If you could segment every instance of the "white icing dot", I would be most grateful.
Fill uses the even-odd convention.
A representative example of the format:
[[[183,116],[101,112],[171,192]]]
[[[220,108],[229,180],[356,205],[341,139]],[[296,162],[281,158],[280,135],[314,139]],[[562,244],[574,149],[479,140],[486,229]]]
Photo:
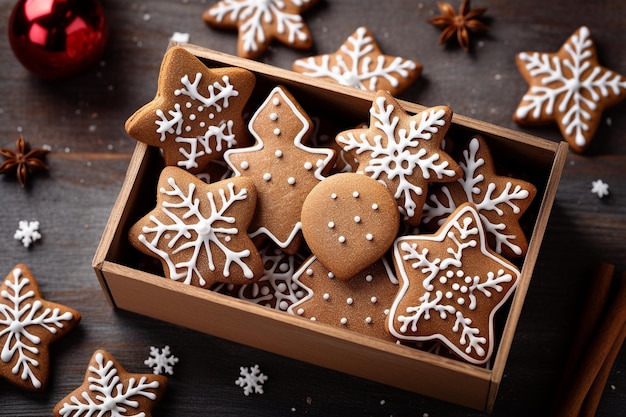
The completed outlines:
[[[373,211],[374,210],[378,210],[379,207],[377,203],[373,203],[371,207]]]
[[[230,242],[231,240],[231,236],[225,236],[224,239],[225,242]]]
[[[277,158],[281,158],[283,156],[283,152],[280,150],[276,150],[275,153],[274,153]]]
[[[280,101],[278,97],[275,97],[274,99],[273,97],[272,104],[276,106],[280,105]]]
[[[455,283],[452,285],[452,289],[456,291],[458,291],[460,287],[461,286],[457,283]]]
[[[190,108],[192,107],[192,103],[190,102],[186,102],[185,105],[186,108]]]
[[[439,279],[440,283],[442,284],[446,284],[448,279],[445,276],[441,276]]]
[[[384,315],[388,315],[389,313],[389,309],[385,309],[384,311]]]
[[[337,195],[336,193],[332,193],[331,195],[331,199],[337,199]]]
[[[209,119],[214,119],[215,116],[214,113],[210,113],[209,115]]]
[[[341,243],[345,243],[346,239],[345,236],[339,236],[338,241]]]
[[[295,296],[299,299],[303,298],[304,296],[304,292],[302,291],[296,291],[295,294]]]
[[[193,121],[194,120],[196,120],[196,116],[195,114],[191,114],[190,116],[189,114],[189,119]]]
[[[353,299],[349,297],[349,298],[346,299],[346,303],[349,305],[352,305],[354,301]]]
[[[274,112],[269,115],[270,120],[275,121],[278,119],[278,114]]]
[[[460,278],[464,276],[464,272],[462,270],[458,270],[456,274],[458,278],[459,277]]]
[[[186,132],[189,132],[193,129],[189,126],[186,126],[185,129]]]
[[[328,293],[324,293],[323,295],[323,299],[325,300],[329,300],[330,298],[330,294]]]
[[[176,89],[175,91],[174,89],[174,94],[175,96],[179,96],[181,94],[181,90],[180,89]]]
[[[370,300],[373,303],[377,303],[378,300],[376,296],[372,296]]]
[[[303,315],[304,313],[304,309],[300,308],[297,310],[297,314],[299,315]]]
[[[285,272],[289,269],[289,265],[288,265],[284,263],[279,266],[279,271],[284,272]]]
[[[249,168],[249,163],[246,161],[242,161],[240,165],[241,168],[245,170]]]
[[[365,318],[365,322],[368,324],[371,324],[372,322],[372,318],[368,316],[368,317]]]
[[[307,171],[312,169],[313,167],[312,163],[307,161],[307,162],[304,163],[304,167]]]
[[[472,282],[472,278],[470,276],[466,276],[464,280],[466,282],[464,283],[470,284]]]
[[[313,274],[313,269],[309,268],[306,270],[306,274],[309,276],[312,276]]]
[[[458,297],[457,302],[459,305],[463,305],[465,303],[465,299],[463,298],[459,298]]]
[[[279,309],[283,311],[286,311],[288,309],[289,305],[289,303],[285,301],[281,301],[279,304]]]
[[[462,286],[460,289],[461,293],[467,293],[468,289],[466,286]]]
[[[279,128],[275,128],[277,129],[274,129],[273,133],[275,134],[273,135],[279,136],[281,134],[281,130]]]
[[[206,123],[204,122],[200,122],[199,125],[200,127],[204,128],[206,125]]]
[[[333,272],[328,272],[328,278],[332,278],[331,279],[335,277]]]
[[[347,318],[343,317],[345,318],[341,318],[340,322],[342,325],[346,325],[348,321]]]
[[[365,278],[365,279],[367,282],[371,282],[373,280],[373,276],[370,274],[368,274]]]
[[[448,270],[446,273],[446,277],[451,278],[454,276],[454,272],[452,270]]]
[[[270,181],[272,177],[270,173],[266,173],[264,174],[263,175],[263,179],[266,181]]]
[[[335,223],[331,221],[331,222],[328,223],[328,227],[330,228],[334,228],[335,227]]]
[[[361,219],[360,216],[355,216],[354,218],[354,222],[356,223],[360,223]]]
[[[197,110],[199,111],[197,112],[201,112],[205,109],[204,108],[203,106],[198,106]]]
[[[453,297],[453,293],[451,291],[447,291],[449,292],[446,292],[445,296],[446,298],[451,299]]]
[[[359,196],[360,195],[358,191],[354,191],[352,194],[352,195],[354,198],[358,198]]]
[[[366,239],[370,241],[373,240],[373,235],[370,233],[369,233],[365,235]]]
[[[289,177],[287,181],[289,183],[287,184],[294,185],[296,183],[296,179],[293,177]]]
[[[311,321],[316,321],[316,318],[315,317],[311,317],[310,320]]]
[[[270,288],[265,286],[261,288],[260,293],[263,295],[268,295],[270,291]]]

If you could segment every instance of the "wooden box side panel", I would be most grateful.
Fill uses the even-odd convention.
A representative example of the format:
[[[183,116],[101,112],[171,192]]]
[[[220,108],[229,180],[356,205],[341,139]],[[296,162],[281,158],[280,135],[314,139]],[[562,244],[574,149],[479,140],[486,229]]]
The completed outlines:
[[[118,308],[141,314],[281,355],[450,402],[480,410],[485,410],[490,384],[490,372],[455,361],[441,358],[410,348],[372,339],[358,334],[322,325],[219,294],[187,286],[143,273],[129,277],[127,268],[105,262],[103,272],[107,285]]]

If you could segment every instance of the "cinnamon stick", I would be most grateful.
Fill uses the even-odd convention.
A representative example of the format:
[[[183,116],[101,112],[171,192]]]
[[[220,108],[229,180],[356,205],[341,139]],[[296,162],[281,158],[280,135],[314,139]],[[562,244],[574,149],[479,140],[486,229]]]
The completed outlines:
[[[564,393],[563,399],[557,409],[555,415],[562,417],[577,417],[584,401],[600,370],[618,338],[626,322],[626,273],[618,280],[616,291],[598,327],[596,332],[571,379],[569,384]]]
[[[595,269],[591,280],[589,286],[583,308],[580,311],[580,322],[559,384],[555,398],[555,404],[561,404],[565,399],[563,397],[580,360],[589,343],[598,325],[600,318],[606,307],[607,299],[609,294],[614,272],[614,265],[607,263],[600,263]]]
[[[596,412],[604,391],[608,379],[614,363],[626,338],[626,324],[625,324],[613,345],[592,385],[583,403],[579,417],[591,417],[595,416]],[[623,279],[626,279],[626,272],[624,272]]]

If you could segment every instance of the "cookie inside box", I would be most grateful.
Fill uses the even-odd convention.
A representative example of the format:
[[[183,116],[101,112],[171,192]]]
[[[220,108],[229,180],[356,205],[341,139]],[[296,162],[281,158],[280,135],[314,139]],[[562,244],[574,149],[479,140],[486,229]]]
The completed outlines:
[[[311,323],[301,318],[278,312],[205,289],[191,288],[182,283],[166,280],[160,262],[139,252],[130,245],[127,236],[130,226],[155,207],[157,182],[164,163],[160,149],[139,143],[132,160],[127,181],[121,193],[95,259],[94,266],[113,305],[191,327],[195,326],[150,310],[125,306],[113,287],[119,285],[130,291],[143,291],[145,285],[166,286],[169,292],[180,292],[182,299],[189,295],[251,314],[274,323],[278,332],[287,326],[289,331],[308,331],[325,347],[324,334],[347,342],[346,347],[356,344],[379,351],[385,351],[383,363],[391,360],[400,365],[406,359],[419,368],[425,363],[447,377],[447,384],[455,378],[464,385],[473,381],[463,377],[468,376],[482,382],[475,386],[476,392],[460,394],[453,398],[436,384],[425,387],[423,382],[405,380],[396,383],[382,372],[357,370],[354,364],[338,364],[339,360],[327,360],[310,353],[299,356],[286,348],[234,335],[210,331],[216,335],[289,356],[450,401],[480,409],[489,409],[493,404],[523,300],[535,262],[566,153],[565,147],[455,114],[446,137],[446,145],[452,149],[462,148],[476,134],[483,136],[491,151],[498,174],[528,181],[537,188],[537,195],[519,221],[529,241],[529,250],[525,256],[509,260],[522,271],[516,295],[500,308],[495,318],[495,348],[490,362],[479,366],[465,363],[443,349],[433,348],[432,344],[408,348],[386,341],[380,341],[321,323]],[[251,70],[256,75],[256,84],[244,114],[247,122],[274,87],[280,85],[287,89],[316,124],[316,134],[325,138],[315,144],[326,148],[336,133],[364,124],[369,125],[369,111],[375,94],[304,77],[298,74],[196,47],[188,46],[210,68],[240,66]],[[400,102],[405,111],[414,114],[425,108],[412,103]],[[116,273],[107,277],[105,264],[116,264]],[[304,247],[303,257],[308,253]]]

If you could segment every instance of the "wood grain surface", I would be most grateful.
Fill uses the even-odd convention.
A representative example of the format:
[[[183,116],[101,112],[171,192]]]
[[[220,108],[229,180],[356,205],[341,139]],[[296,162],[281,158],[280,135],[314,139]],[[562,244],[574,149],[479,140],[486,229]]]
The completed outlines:
[[[207,28],[200,15],[214,0],[102,1],[110,27],[110,37],[102,61],[84,73],[62,81],[46,82],[28,73],[12,54],[6,34],[10,12],[15,2],[1,0],[0,5],[0,147],[12,147],[20,132],[34,146],[50,145],[49,172],[32,178],[31,186],[22,190],[14,178],[0,178],[0,277],[4,277],[18,263],[26,263],[37,278],[45,298],[75,308],[83,314],[79,327],[51,348],[51,380],[46,392],[35,394],[21,391],[2,379],[0,383],[0,416],[48,416],[56,403],[81,383],[90,356],[98,348],[108,349],[131,372],[150,372],[144,361],[149,356],[149,347],[169,345],[179,359],[166,394],[154,416],[349,416],[482,416],[482,413],[285,358],[109,307],[90,264],[123,179],[135,142],[124,133],[124,120],[155,95],[159,64],[173,32],[189,33],[191,43],[231,54],[236,53],[236,33]],[[512,115],[527,88],[514,63],[515,54],[524,51],[555,52],[580,25],[588,26],[596,43],[601,65],[626,75],[626,6],[622,0],[581,1],[575,0],[473,1],[472,7],[486,7],[490,33],[473,39],[471,52],[437,45],[439,30],[426,22],[438,12],[435,1],[323,0],[304,14],[315,40],[314,49],[302,52],[275,43],[259,60],[288,70],[296,58],[335,51],[358,26],[368,25],[384,53],[419,60],[423,66],[422,77],[399,98],[425,105],[448,104],[454,112],[556,141],[562,140],[556,126],[523,128],[513,124]],[[626,265],[626,102],[607,110],[593,143],[584,155],[569,155],[492,416],[542,416],[548,413],[572,342],[594,267],[601,261],[613,263],[621,275]],[[622,350],[608,379],[597,416],[622,416],[626,405],[626,354]],[[264,394],[246,397],[234,383],[240,367],[256,365],[269,377]],[[38,220],[43,238],[27,250],[12,238],[20,220]],[[591,182],[600,178],[610,185],[610,195],[602,199],[591,193]]]

